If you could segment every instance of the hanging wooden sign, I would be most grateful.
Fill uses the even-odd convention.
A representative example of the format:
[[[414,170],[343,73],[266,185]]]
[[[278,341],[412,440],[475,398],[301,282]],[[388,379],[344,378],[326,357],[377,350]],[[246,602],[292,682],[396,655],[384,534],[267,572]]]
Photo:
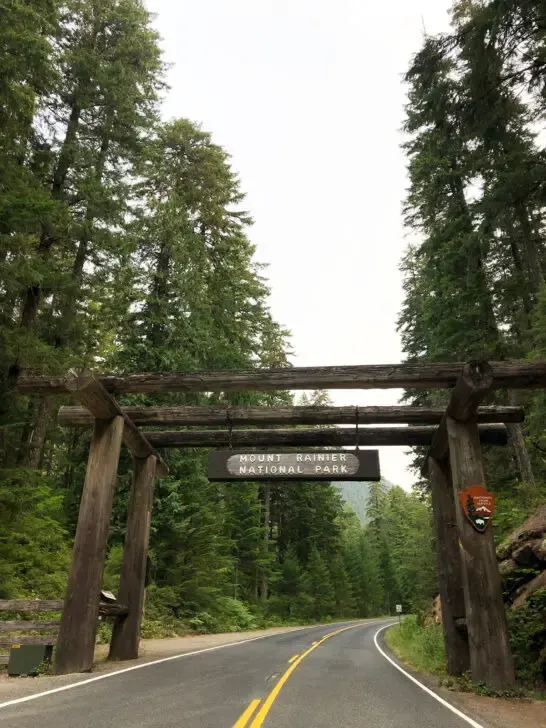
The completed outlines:
[[[459,493],[459,498],[465,514],[467,518],[475,529],[479,532],[484,533],[489,524],[495,508],[495,495],[487,492],[484,486],[475,485],[467,487]]]
[[[212,452],[209,456],[208,475],[210,481],[293,481],[297,480],[338,481],[346,480],[375,482],[380,480],[379,455],[378,450],[371,450],[273,451],[246,451],[224,450]]]

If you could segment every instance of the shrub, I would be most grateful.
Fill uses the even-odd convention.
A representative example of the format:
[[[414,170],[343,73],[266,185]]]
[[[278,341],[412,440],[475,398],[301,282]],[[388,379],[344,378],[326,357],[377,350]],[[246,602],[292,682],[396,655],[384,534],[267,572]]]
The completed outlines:
[[[530,687],[542,687],[546,681],[546,588],[542,588],[533,593],[524,605],[516,610],[509,610],[508,615],[510,638],[517,678],[519,682]]]

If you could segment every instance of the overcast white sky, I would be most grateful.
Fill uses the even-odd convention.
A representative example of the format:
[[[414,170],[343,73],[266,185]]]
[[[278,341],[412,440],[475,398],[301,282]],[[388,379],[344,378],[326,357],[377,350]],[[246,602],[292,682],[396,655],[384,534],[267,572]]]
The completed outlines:
[[[271,305],[273,316],[291,331],[295,366],[394,363],[403,359],[395,323],[403,299],[398,265],[406,245],[400,212],[406,184],[404,156],[400,148],[405,93],[401,77],[422,40],[424,27],[429,34],[447,29],[450,0],[299,0],[147,0],[147,7],[156,14],[155,24],[162,37],[166,59],[172,66],[169,75],[170,90],[164,108],[164,118],[186,117],[200,123],[229,152],[247,197],[245,207],[257,221],[251,232],[259,261],[270,264],[267,273],[272,290]],[[381,469],[385,478],[408,489],[413,481],[404,448],[381,448]],[[331,398],[338,405],[396,404],[401,392],[373,390],[359,392],[333,390]]]

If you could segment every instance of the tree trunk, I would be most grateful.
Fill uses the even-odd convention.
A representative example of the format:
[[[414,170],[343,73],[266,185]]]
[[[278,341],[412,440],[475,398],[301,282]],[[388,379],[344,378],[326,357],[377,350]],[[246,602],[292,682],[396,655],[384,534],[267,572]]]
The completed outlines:
[[[64,141],[59,156],[57,165],[54,173],[51,194],[53,199],[57,201],[63,201],[66,178],[72,164],[74,156],[74,146],[77,134],[82,109],[78,103],[74,102],[72,107]],[[42,284],[37,282],[27,288],[24,298],[20,326],[27,329],[32,328],[35,324],[42,293]],[[38,255],[45,261],[48,257],[50,249],[55,241],[55,236],[50,224],[46,222],[43,226],[37,251]]]
[[[260,590],[262,602],[266,602],[268,597],[269,576],[268,571],[267,562],[269,551],[270,521],[271,497],[271,485],[267,481],[264,485],[264,524],[263,547],[264,564],[262,569],[261,590]]]
[[[536,294],[544,283],[544,277],[538,248],[533,233],[527,210],[523,202],[519,201],[515,204],[516,216],[520,224],[524,245],[524,253],[530,277],[533,292]]]
[[[77,313],[77,308],[75,304],[80,298],[84,267],[87,259],[94,221],[96,217],[96,211],[92,203],[88,202],[82,233],[79,240],[72,269],[72,285],[71,295],[67,297],[62,308],[59,327],[56,339],[56,347],[62,347],[70,337],[74,319]],[[101,145],[95,165],[95,184],[100,185],[102,181],[106,159],[110,143],[110,138],[112,126],[112,116],[108,114],[104,123]]]
[[[510,236],[510,248],[515,268],[521,284],[521,290],[522,304],[524,316],[524,322],[525,330],[527,331],[531,329],[531,316],[533,305],[527,290],[526,281],[526,277],[523,263],[519,249],[515,237],[515,232],[512,225],[512,233]]]
[[[522,426],[517,423],[511,423],[506,425],[509,434],[509,438],[515,454],[518,465],[520,476],[524,482],[536,488],[536,483],[530,458],[528,453],[523,434]],[[511,405],[516,405],[518,401],[517,393],[513,390],[508,390],[508,398]]]
[[[169,246],[166,242],[161,242],[156,264],[156,268],[153,276],[152,289],[148,306],[148,311],[150,316],[151,322],[149,330],[149,340],[153,347],[160,346],[161,342],[163,327],[158,319],[160,314],[163,302],[167,294],[167,279],[171,261],[171,254]]]
[[[28,443],[28,449],[26,457],[26,466],[33,469],[38,469],[42,467],[43,463],[44,449],[48,428],[52,421],[54,402],[52,397],[43,397],[40,401]]]
[[[475,243],[469,250],[469,268],[474,270],[477,275],[479,284],[483,294],[483,306],[485,313],[485,326],[494,340],[496,349],[500,337],[492,301],[491,291],[486,276],[484,266],[484,252],[480,243],[479,239],[475,239]],[[464,218],[468,234],[473,234],[473,226],[471,213],[470,213],[464,192],[464,186],[462,178],[457,170],[458,165],[456,161],[452,161],[451,168],[456,174],[453,178],[451,185],[454,194],[460,207],[462,215]]]
[[[83,109],[81,103],[82,93],[89,84],[89,77],[85,76],[79,78],[71,99],[71,107],[65,135],[53,174],[51,189],[51,196],[54,201],[61,202],[65,199],[65,191],[67,178],[71,168],[74,164],[75,150],[81,116]],[[23,297],[20,327],[29,330],[35,326],[42,295],[42,284],[37,281],[28,287]],[[43,224],[37,252],[38,256],[45,264],[49,257],[50,250],[57,238],[50,221]],[[94,49],[101,26],[100,19],[96,16],[89,40],[88,48]],[[10,378],[16,382],[20,372],[20,365],[18,361],[14,361],[10,366]]]
[[[26,413],[18,447],[13,449],[5,464],[7,467],[15,462],[19,465],[23,466],[27,464],[29,449],[29,442],[31,438],[33,423],[38,411],[36,399],[31,397],[28,402]]]

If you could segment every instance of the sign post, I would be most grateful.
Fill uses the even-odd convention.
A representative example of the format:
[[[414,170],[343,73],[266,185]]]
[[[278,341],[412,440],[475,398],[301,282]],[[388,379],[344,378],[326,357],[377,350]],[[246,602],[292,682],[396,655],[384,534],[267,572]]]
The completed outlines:
[[[398,614],[399,618],[399,624],[401,623],[402,605],[400,604],[396,604],[396,613]]]
[[[221,450],[213,452],[209,455],[208,468],[208,476],[210,481],[344,481],[368,481],[375,482],[380,480],[379,455],[377,450],[329,450],[249,451]]]

